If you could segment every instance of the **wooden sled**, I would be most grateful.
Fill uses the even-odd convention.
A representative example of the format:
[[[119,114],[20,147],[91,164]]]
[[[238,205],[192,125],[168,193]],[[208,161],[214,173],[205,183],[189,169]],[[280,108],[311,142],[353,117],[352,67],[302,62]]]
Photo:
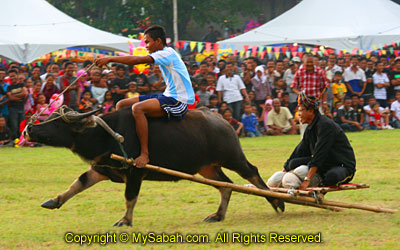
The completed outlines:
[[[154,171],[175,176],[181,178],[208,185],[222,187],[230,188],[234,191],[249,194],[266,197],[265,196],[283,199],[286,202],[300,205],[311,206],[336,211],[340,211],[344,208],[351,208],[377,212],[396,213],[396,209],[383,208],[375,206],[366,205],[360,204],[324,200],[324,195],[329,192],[347,190],[354,190],[364,188],[369,188],[369,186],[365,184],[345,184],[338,187],[316,187],[300,190],[281,188],[274,188],[269,190],[265,190],[257,188],[252,185],[246,185],[244,186],[226,182],[212,180],[185,173],[148,164],[144,168]],[[131,165],[133,164],[133,159],[129,159],[125,161],[124,157],[118,155],[112,154],[111,158],[118,161],[125,162]]]

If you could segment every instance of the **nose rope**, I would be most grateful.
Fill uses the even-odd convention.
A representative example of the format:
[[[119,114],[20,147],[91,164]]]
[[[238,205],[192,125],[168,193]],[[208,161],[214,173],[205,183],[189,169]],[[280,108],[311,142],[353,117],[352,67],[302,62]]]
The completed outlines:
[[[27,125],[33,125],[34,123],[42,113],[46,111],[50,106],[51,105],[63,94],[72,86],[83,76],[95,65],[95,62],[93,62],[84,72],[71,83],[59,94],[57,96],[53,101],[46,105],[47,106],[38,113],[39,114],[34,114],[30,119]]]

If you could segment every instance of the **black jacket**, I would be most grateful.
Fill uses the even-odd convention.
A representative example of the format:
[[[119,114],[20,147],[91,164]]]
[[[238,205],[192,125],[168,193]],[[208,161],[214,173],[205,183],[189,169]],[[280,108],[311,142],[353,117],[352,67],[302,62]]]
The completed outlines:
[[[311,157],[311,161],[307,165],[311,167],[315,166],[318,167],[317,173],[323,174],[333,167],[342,166],[348,169],[353,174],[356,170],[356,162],[354,152],[344,132],[340,127],[340,126],[326,116],[322,116],[318,111],[311,124],[307,127],[302,140],[283,167],[290,172],[289,165],[290,160],[301,157]]]

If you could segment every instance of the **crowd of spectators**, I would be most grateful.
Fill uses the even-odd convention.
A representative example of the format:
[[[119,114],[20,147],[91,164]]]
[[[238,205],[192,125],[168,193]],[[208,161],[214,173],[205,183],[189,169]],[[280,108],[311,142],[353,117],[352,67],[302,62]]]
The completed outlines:
[[[238,135],[251,137],[269,135],[298,134],[300,126],[297,111],[297,94],[304,89],[307,94],[322,98],[320,112],[334,120],[346,131],[359,131],[367,129],[385,129],[400,128],[400,58],[373,55],[369,58],[353,56],[346,52],[342,58],[332,53],[327,58],[309,54],[304,55],[302,59],[298,57],[275,60],[250,57],[242,59],[230,54],[226,60],[219,60],[211,55],[199,64],[191,62],[191,58],[184,58],[196,95],[196,103],[189,106],[190,110],[206,106],[213,112],[218,113],[232,125]],[[158,65],[151,65],[148,74],[135,74],[133,68],[122,65],[111,65],[111,69],[94,67],[85,73],[92,62],[88,61],[79,64],[66,60],[61,63],[49,63],[41,67],[37,65],[33,67],[15,63],[0,68],[0,145],[12,145],[19,136],[28,118],[44,109],[54,95],[60,93],[78,77],[82,76],[64,95],[64,104],[79,112],[87,112],[99,105],[104,106],[104,113],[115,111],[115,105],[120,99],[146,94],[164,92],[165,84]],[[306,86],[317,79],[323,87],[314,89]],[[39,122],[45,120],[50,114],[47,109],[39,118]],[[321,95],[325,86],[327,90],[325,97]],[[36,144],[26,144],[32,146]]]

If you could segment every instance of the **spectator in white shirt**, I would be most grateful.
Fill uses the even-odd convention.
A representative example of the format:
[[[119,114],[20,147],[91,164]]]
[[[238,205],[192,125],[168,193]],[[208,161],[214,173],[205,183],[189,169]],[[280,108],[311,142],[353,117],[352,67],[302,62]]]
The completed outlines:
[[[240,120],[241,103],[244,97],[245,102],[249,102],[249,98],[247,93],[246,88],[242,80],[239,75],[233,75],[233,65],[230,61],[226,64],[225,71],[226,75],[220,76],[218,80],[216,90],[218,94],[218,100],[220,104],[223,101],[227,102],[229,107],[233,110],[233,116],[236,120]]]
[[[373,75],[374,91],[374,95],[377,101],[380,105],[381,107],[386,108],[387,106],[387,91],[386,89],[390,86],[389,79],[386,73],[383,73],[384,66],[382,62],[377,62],[376,65],[376,71]]]

